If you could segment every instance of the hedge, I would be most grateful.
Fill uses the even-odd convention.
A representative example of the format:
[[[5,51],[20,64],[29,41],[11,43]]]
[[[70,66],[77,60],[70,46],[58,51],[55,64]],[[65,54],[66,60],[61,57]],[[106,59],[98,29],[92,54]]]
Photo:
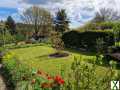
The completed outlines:
[[[104,46],[111,46],[115,44],[114,43],[113,33],[108,31],[109,32],[103,31],[96,32],[95,30],[95,32],[93,31],[80,32],[76,31],[71,31],[66,33],[62,36],[63,41],[65,45],[65,47],[70,48],[77,48],[75,49],[83,48],[90,51],[96,51],[96,41],[98,38],[102,38],[104,42]],[[104,47],[106,48],[108,47]]]

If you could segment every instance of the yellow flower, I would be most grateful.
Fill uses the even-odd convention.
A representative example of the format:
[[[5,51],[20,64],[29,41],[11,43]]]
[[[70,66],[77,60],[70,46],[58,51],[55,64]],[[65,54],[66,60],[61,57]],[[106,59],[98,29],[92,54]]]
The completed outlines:
[[[8,52],[5,56],[4,54],[3,60],[9,60],[13,58],[15,54],[11,52]]]

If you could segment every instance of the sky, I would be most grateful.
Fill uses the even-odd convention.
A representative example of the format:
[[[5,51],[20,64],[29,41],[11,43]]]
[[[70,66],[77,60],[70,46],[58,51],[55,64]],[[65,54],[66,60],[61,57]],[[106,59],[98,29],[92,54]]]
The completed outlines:
[[[0,0],[0,20],[6,20],[6,19],[10,14],[13,18],[17,22],[21,21],[20,16],[24,10],[25,11],[28,8],[32,6],[33,5],[39,5],[37,6],[45,8],[47,9],[54,15],[57,11],[57,10],[62,8],[67,10],[66,11],[68,16],[68,17],[70,20],[71,21],[70,26],[72,28],[76,28],[80,26],[85,24],[87,22],[94,18],[96,12],[99,12],[100,8],[112,8],[118,11],[120,11],[120,0]]]

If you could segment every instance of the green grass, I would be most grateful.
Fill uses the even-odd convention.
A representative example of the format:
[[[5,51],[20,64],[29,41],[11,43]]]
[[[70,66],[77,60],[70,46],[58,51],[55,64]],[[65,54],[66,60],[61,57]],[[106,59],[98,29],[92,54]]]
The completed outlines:
[[[60,58],[50,58],[48,55],[53,53],[56,52],[55,49],[52,48],[48,46],[44,45],[45,46],[37,46],[25,48],[21,48],[12,50],[11,51],[15,53],[15,56],[23,63],[21,64],[28,65],[30,68],[34,68],[38,69],[43,70],[43,71],[53,75],[58,74],[62,73],[61,72],[61,69],[64,69],[67,76],[68,71],[69,72],[71,65],[71,64],[74,60],[74,56],[78,58],[85,63],[87,63],[89,59],[90,60],[94,60],[95,56],[93,56],[90,54],[83,53],[72,51],[74,52],[70,51],[65,51],[69,53],[69,56],[68,57]],[[104,75],[102,74],[107,71],[107,67],[97,66],[97,70],[96,71],[98,74],[98,76]]]
[[[72,73],[70,67],[71,69],[71,64],[74,62],[75,58],[75,57],[82,62],[80,62],[81,67],[84,66],[82,70],[88,70],[84,68],[88,65],[90,69],[92,65],[91,61],[92,62],[94,61],[96,57],[95,58],[95,53],[80,52],[73,50],[67,50],[67,48],[64,52],[70,53],[68,57],[58,58],[53,58],[49,57],[49,54],[55,53],[57,51],[50,46],[44,44],[44,45],[37,46],[32,45],[28,47],[24,46],[26,47],[14,48],[10,49],[9,48],[10,52],[8,50],[8,54],[5,55],[5,57],[3,57],[3,63],[6,67],[5,66],[5,71],[9,71],[7,72],[7,76],[10,72],[10,76],[11,74],[13,78],[12,79],[9,75],[8,80],[9,80],[13,82],[13,85],[15,85],[15,88],[21,88],[18,90],[22,90],[21,87],[25,86],[21,83],[24,82],[25,82],[27,86],[27,83],[30,81],[23,81],[22,79],[24,76],[29,79],[26,80],[30,80],[35,77],[31,77],[31,70],[29,70],[33,68],[35,69],[39,69],[44,72],[49,74],[51,76],[61,75],[61,69],[65,71],[64,72],[63,79],[67,82],[68,80],[72,80],[71,81],[74,86],[74,82],[75,78]],[[98,65],[96,65],[95,71],[95,75],[92,75],[91,71],[90,70],[91,77],[95,78],[98,82],[99,81],[104,78],[108,76],[105,76],[108,74],[110,77],[110,68]],[[73,75],[72,79],[69,79],[70,73],[71,73],[72,77]],[[15,55],[16,59],[12,56]],[[90,59],[90,64],[89,62]],[[115,71],[116,74],[117,76],[117,74]],[[114,70],[116,71],[118,70]],[[108,72],[109,70],[109,74]],[[16,84],[17,82],[17,86]],[[30,85],[31,87],[31,84]]]

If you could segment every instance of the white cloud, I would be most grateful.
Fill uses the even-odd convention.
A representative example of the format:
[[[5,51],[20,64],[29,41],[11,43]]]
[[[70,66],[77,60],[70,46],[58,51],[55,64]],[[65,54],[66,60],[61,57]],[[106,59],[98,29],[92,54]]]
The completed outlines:
[[[26,8],[30,7],[32,4],[36,4],[46,8],[50,10],[50,11],[54,13],[59,9],[57,8],[63,8],[67,10],[65,11],[69,14],[68,15],[74,24],[73,25],[77,23],[80,24],[84,23],[89,20],[93,17],[94,17],[96,11],[99,12],[99,9],[105,7],[110,8],[114,8],[114,9],[119,11],[120,13],[120,0],[0,0],[0,7],[4,7],[17,8],[19,13],[23,12]]]

